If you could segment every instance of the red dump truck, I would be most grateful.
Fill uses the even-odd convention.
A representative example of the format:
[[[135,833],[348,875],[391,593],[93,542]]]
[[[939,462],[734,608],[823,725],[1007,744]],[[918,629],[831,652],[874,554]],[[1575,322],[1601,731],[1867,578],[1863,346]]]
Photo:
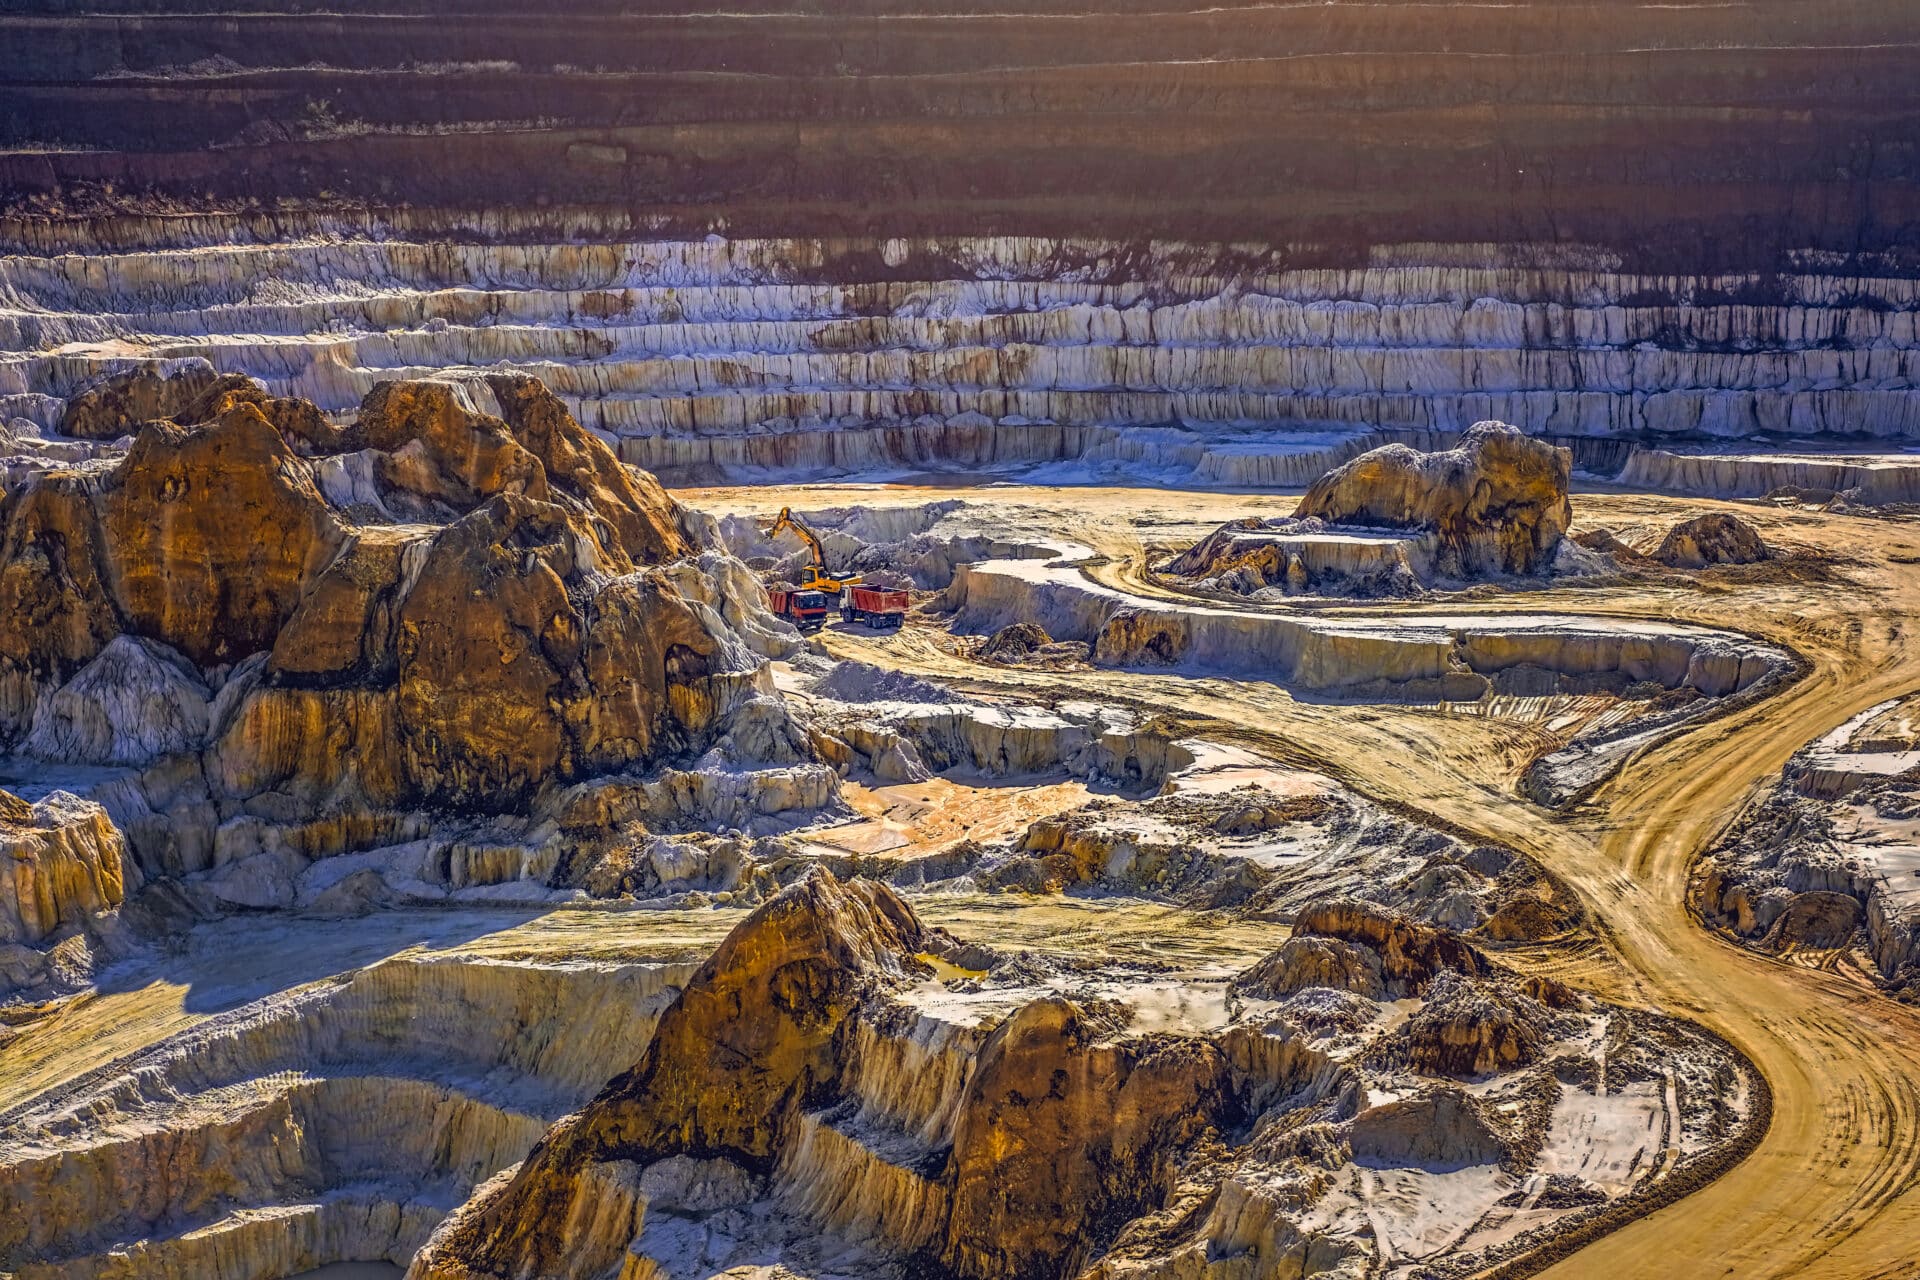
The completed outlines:
[[[793,623],[803,631],[816,631],[824,625],[832,604],[831,596],[818,590],[789,587],[769,589],[770,607],[775,614]]]
[[[852,583],[843,589],[840,600],[841,615],[844,622],[862,622],[877,629],[896,629],[903,625],[910,601],[907,590],[881,589]]]

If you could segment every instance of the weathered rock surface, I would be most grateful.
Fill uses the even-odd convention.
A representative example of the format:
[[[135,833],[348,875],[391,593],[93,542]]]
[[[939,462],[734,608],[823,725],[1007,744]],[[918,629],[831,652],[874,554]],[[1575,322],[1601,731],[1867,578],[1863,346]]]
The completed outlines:
[[[1431,530],[1438,538],[1438,568],[1454,576],[1531,572],[1545,565],[1572,519],[1567,495],[1571,473],[1570,452],[1532,439],[1504,423],[1484,422],[1471,426],[1456,449],[1426,454],[1398,444],[1375,450],[1328,473],[1307,492],[1296,511],[1296,517],[1317,517],[1333,525]]]
[[[1669,531],[1653,555],[1656,560],[1671,567],[1696,569],[1716,565],[1758,563],[1772,558],[1773,553],[1751,525],[1729,513],[1711,512],[1686,520]]]
[[[1405,1029],[1408,1063],[1412,1070],[1424,1075],[1470,1077],[1508,1070],[1536,1061],[1552,1038],[1549,1014],[1531,998],[1491,983],[1477,983],[1455,970],[1438,974],[1428,988],[1423,1006],[1410,1018]]]
[[[219,377],[206,361],[188,360],[172,365],[157,363],[103,381],[71,397],[58,424],[62,434],[83,439],[110,440],[131,434],[143,423],[159,419],[171,420],[204,398]]]
[[[111,641],[66,684],[40,700],[19,750],[46,761],[88,765],[146,766],[166,756],[198,749],[207,738],[211,696],[195,666],[159,643],[124,634]]]
[[[1904,1000],[1920,996],[1920,891],[1915,888],[1920,859],[1913,851],[1920,832],[1920,801],[1905,739],[1878,740],[1860,731],[1875,715],[1897,709],[1888,704],[1874,708],[1796,755],[1784,769],[1782,781],[1698,863],[1688,897],[1708,923],[1756,947],[1775,952],[1858,948],[1881,982]],[[1836,754],[1850,736],[1859,738],[1853,755]]]
[[[58,792],[32,805],[8,792],[0,793],[0,869],[0,944],[39,944],[64,927],[84,926],[92,915],[117,907],[125,897],[130,876],[138,888],[138,873],[129,869],[123,839],[101,806]]]
[[[800,1110],[829,1094],[841,1068],[834,1051],[836,1034],[866,995],[905,982],[926,942],[917,919],[891,891],[864,881],[842,885],[820,870],[747,917],[689,981],[637,1064],[613,1080],[584,1110],[555,1126],[512,1177],[488,1187],[436,1234],[409,1271],[418,1280],[440,1277],[594,1274],[616,1263],[641,1226],[644,1203],[608,1197],[598,1183],[616,1166],[640,1166],[679,1155],[726,1158],[759,1173],[770,1169]]]
[[[149,876],[190,877],[214,907],[367,906],[526,882],[534,892],[581,883],[630,830],[676,830],[719,821],[750,830],[772,815],[832,804],[836,786],[767,679],[763,656],[789,643],[742,566],[716,553],[691,560],[687,521],[654,481],[623,465],[541,385],[524,377],[381,385],[351,427],[337,430],[306,403],[276,400],[245,379],[208,377],[197,365],[167,376],[142,368],[101,388],[86,413],[101,433],[133,432],[133,444],[116,464],[40,472],[0,497],[0,604],[19,624],[0,630],[0,747],[32,759],[21,774],[43,789],[68,765],[100,768],[85,786],[126,834],[131,861]],[[613,781],[625,792],[596,833],[581,833],[571,783]],[[406,847],[432,834],[434,850],[332,876],[315,858]],[[451,850],[484,843],[498,855],[478,860]]]
[[[839,883],[818,869],[740,924],[664,1016],[645,1057],[582,1112],[555,1127],[516,1174],[487,1188],[439,1231],[409,1273],[418,1278],[592,1273],[615,1264],[630,1242],[644,1251],[645,1198],[616,1188],[645,1186],[643,1170],[686,1157],[724,1160],[758,1175],[824,1156],[822,1118],[844,1097],[878,1107],[868,1054],[897,1053],[871,1030],[892,1020],[885,1003],[921,970],[916,954],[942,945],[889,890],[863,882]],[[1053,997],[1023,1004],[967,1052],[973,1060],[953,1099],[928,1098],[950,1150],[917,1169],[885,1175],[902,1189],[928,1181],[940,1187],[910,1194],[934,1218],[916,1226],[922,1208],[882,1224],[892,1252],[918,1252],[953,1276],[1069,1276],[1118,1222],[1157,1205],[1171,1190],[1180,1153],[1220,1123],[1231,1103],[1226,1058],[1216,1046],[1188,1038],[1120,1038],[1124,1019]]]
[[[1366,947],[1380,957],[1380,974],[1391,990],[1419,994],[1444,970],[1474,978],[1490,972],[1490,961],[1454,932],[1413,921],[1390,909],[1360,899],[1339,899],[1315,903],[1301,911],[1294,922],[1295,934],[1339,939]]]
[[[7,225],[23,256],[1,258],[0,356],[0,415],[57,427],[67,398],[146,357],[210,361],[337,415],[350,415],[376,384],[452,369],[483,376],[508,370],[542,377],[582,423],[615,436],[622,459],[681,481],[911,470],[1054,467],[1072,473],[1222,486],[1298,489],[1363,451],[1394,440],[1424,448],[1489,417],[1557,438],[1730,437],[1753,436],[1920,435],[1913,283],[1900,268],[1764,264],[1770,284],[1732,291],[1695,256],[1666,274],[1639,274],[1585,248],[1385,246],[1373,263],[1308,265],[1251,247],[1025,236],[948,239],[783,239],[659,240],[624,211],[491,206],[473,217],[424,208],[361,216],[280,211],[268,217]],[[1801,465],[1771,483],[1860,487],[1853,467]],[[1685,460],[1713,493],[1727,458]],[[1885,497],[1913,489],[1911,467]]]
[[[1092,1017],[1066,1000],[1052,999],[1028,1004],[1003,1022],[981,1050],[963,1102],[950,1163],[954,1204],[941,1259],[957,1276],[1041,1280],[1076,1274],[1092,1252],[1105,1225],[1157,1206],[1173,1188],[1176,1154],[1227,1118],[1227,1060],[1216,1046],[1187,1039],[1110,1041]]]
[[[1440,1170],[1492,1163],[1508,1158],[1508,1147],[1480,1113],[1472,1099],[1458,1089],[1441,1087],[1404,1099],[1369,1108],[1354,1119],[1349,1138],[1354,1159],[1362,1165],[1397,1167],[1410,1163],[1422,1168]]]

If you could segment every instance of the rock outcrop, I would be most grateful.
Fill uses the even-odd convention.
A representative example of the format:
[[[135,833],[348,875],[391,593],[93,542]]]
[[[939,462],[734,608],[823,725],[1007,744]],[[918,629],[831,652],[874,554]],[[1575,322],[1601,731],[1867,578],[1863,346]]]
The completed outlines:
[[[1718,565],[1734,565],[1755,563],[1771,559],[1773,553],[1752,526],[1736,516],[1721,512],[1711,512],[1683,521],[1668,532],[1654,553],[1654,558],[1670,567],[1695,569]]]
[[[1490,962],[1476,949],[1452,931],[1419,923],[1387,908],[1360,899],[1339,899],[1314,903],[1300,912],[1293,923],[1296,936],[1334,938],[1365,947],[1379,957],[1380,974],[1390,991],[1419,994],[1439,975],[1447,971],[1469,977],[1483,976],[1491,971]]]
[[[100,806],[59,791],[32,805],[5,791],[0,791],[0,872],[0,945],[38,945],[63,928],[84,925],[92,915],[115,908],[124,900],[130,875],[137,889],[138,874],[129,870],[123,838]]]
[[[834,1037],[866,995],[905,982],[926,942],[917,919],[891,891],[866,881],[843,885],[819,870],[746,918],[692,978],[666,1013],[640,1062],[614,1079],[586,1108],[553,1128],[512,1175],[486,1189],[438,1231],[409,1272],[417,1280],[552,1274],[594,1275],[616,1263],[642,1224],[645,1204],[607,1193],[620,1171],[681,1155],[727,1159],[755,1172],[768,1171],[801,1108],[820,1102],[839,1073]]]
[[[739,924],[666,1012],[644,1057],[578,1114],[557,1124],[516,1172],[485,1189],[437,1233],[409,1272],[416,1280],[594,1273],[615,1266],[629,1245],[643,1250],[650,1171],[685,1159],[725,1162],[750,1175],[768,1175],[819,1155],[817,1143],[847,1144],[830,1132],[836,1105],[877,1107],[862,1054],[882,1051],[874,1030],[900,1018],[887,1002],[925,971],[917,956],[952,944],[924,928],[891,890],[815,870]],[[877,1224],[895,1254],[912,1255],[952,1276],[1051,1279],[1070,1275],[1125,1220],[1159,1205],[1172,1190],[1181,1153],[1224,1123],[1233,1105],[1227,1058],[1217,1046],[1188,1037],[1127,1037],[1117,1012],[1045,997],[1021,1005],[972,1050],[957,1103],[940,1102],[949,1150],[913,1171],[873,1172],[901,1186],[930,1183],[912,1214]]]
[[[39,701],[18,750],[45,761],[98,766],[142,766],[173,754],[194,751],[207,740],[212,696],[195,666],[177,652],[155,641],[123,633],[112,640],[65,684]]]
[[[1429,986],[1422,1006],[1408,1021],[1404,1036],[1409,1068],[1423,1075],[1471,1077],[1510,1070],[1536,1061],[1552,1038],[1549,1013],[1531,998],[1495,983],[1478,982],[1455,971],[1439,974]]]
[[[1318,517],[1330,525],[1427,530],[1437,535],[1439,571],[1462,577],[1491,573],[1528,573],[1545,566],[1570,522],[1571,453],[1532,439],[1516,428],[1494,421],[1471,426],[1456,449],[1424,454],[1403,445],[1390,445],[1361,456],[1322,477],[1305,495],[1295,513],[1298,518]]]
[[[347,901],[354,895],[308,863],[326,855],[405,846],[445,823],[428,812],[512,818],[487,837],[519,854],[486,862],[491,877],[584,880],[626,825],[679,830],[690,820],[748,827],[765,814],[831,803],[835,784],[767,681],[763,657],[786,641],[742,567],[714,553],[696,561],[683,515],[654,480],[623,465],[540,384],[523,377],[381,385],[344,430],[301,402],[275,400],[256,384],[188,367],[168,379],[144,368],[98,390],[87,417],[102,435],[133,435],[118,463],[46,470],[0,496],[0,606],[17,624],[0,631],[0,746],[36,761],[33,771],[80,763],[110,770],[91,786],[128,836],[132,860],[150,875],[199,876],[217,904],[260,907]],[[361,897],[458,890],[472,860],[446,852],[431,875],[410,855],[364,874]],[[574,820],[585,802],[568,787],[591,781],[626,788],[591,840]]]
[[[961,1108],[950,1165],[954,1205],[941,1257],[953,1274],[978,1280],[1048,1280],[1077,1274],[1112,1222],[1128,1219],[1158,1205],[1173,1188],[1176,1154],[1226,1119],[1229,1095],[1227,1059],[1216,1046],[1190,1039],[1112,1041],[1097,1018],[1062,998],[1029,1003],[1002,1023],[981,1050]]]
[[[156,363],[104,381],[70,397],[58,424],[61,434],[82,439],[109,440],[131,434],[140,424],[157,419],[173,420],[203,400],[219,378],[209,363],[188,359],[174,364]]]

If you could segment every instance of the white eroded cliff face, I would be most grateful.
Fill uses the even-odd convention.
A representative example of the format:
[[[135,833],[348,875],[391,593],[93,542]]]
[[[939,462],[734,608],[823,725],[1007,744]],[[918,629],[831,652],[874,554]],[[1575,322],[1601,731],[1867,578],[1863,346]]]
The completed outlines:
[[[1920,300],[1910,279],[1805,274],[1777,278],[1637,276],[1599,267],[1514,267],[1458,247],[1410,246],[1362,269],[1288,269],[1275,265],[1212,266],[1205,246],[1132,246],[1026,238],[871,243],[791,240],[483,243],[454,226],[446,244],[369,235],[257,244],[245,222],[194,219],[128,252],[0,256],[0,414],[54,426],[76,390],[141,358],[202,359],[343,414],[377,382],[470,366],[531,372],[549,383],[583,422],[617,437],[626,460],[675,476],[756,467],[825,472],[923,465],[1008,465],[1066,461],[1164,469],[1222,484],[1299,485],[1352,454],[1338,434],[1448,432],[1494,417],[1539,434],[1578,436],[1920,435]]]
[[[638,1056],[691,963],[544,964],[443,958],[425,961],[398,960],[247,1004],[88,1077],[0,1113],[0,1267],[35,1280],[152,1276],[276,1277],[329,1262],[381,1258],[404,1264],[439,1219],[477,1184],[522,1158],[550,1122],[597,1090],[613,1064]]]

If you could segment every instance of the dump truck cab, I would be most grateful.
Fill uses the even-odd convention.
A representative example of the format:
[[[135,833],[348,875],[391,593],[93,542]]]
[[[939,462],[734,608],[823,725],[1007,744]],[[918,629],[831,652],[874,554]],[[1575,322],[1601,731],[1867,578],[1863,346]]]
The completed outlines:
[[[820,590],[802,586],[797,587],[775,588],[769,592],[771,608],[775,614],[793,623],[803,631],[814,631],[823,627],[836,598]]]

